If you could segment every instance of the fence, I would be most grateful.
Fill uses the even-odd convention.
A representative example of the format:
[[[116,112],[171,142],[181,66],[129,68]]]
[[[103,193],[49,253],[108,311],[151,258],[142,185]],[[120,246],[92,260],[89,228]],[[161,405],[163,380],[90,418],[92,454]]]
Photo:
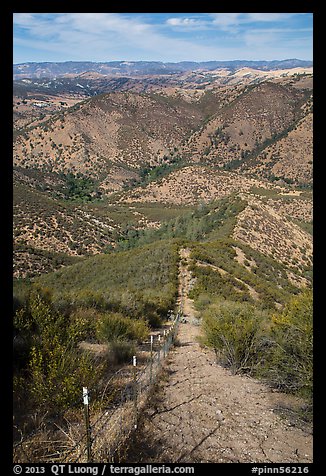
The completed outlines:
[[[53,415],[51,421],[39,422],[37,429],[14,444],[14,462],[22,463],[43,462],[78,463],[91,462],[117,462],[130,436],[137,427],[140,415],[147,401],[153,386],[156,381],[163,363],[174,341],[178,328],[181,312],[179,311],[163,335],[153,336],[147,344],[149,348],[150,356],[143,366],[139,366],[135,355],[131,366],[123,368],[114,374],[106,384],[100,399],[92,399],[92,389],[81,388],[81,398],[73,405],[57,418]],[[16,427],[16,433],[21,432]],[[84,415],[81,419],[82,411]]]

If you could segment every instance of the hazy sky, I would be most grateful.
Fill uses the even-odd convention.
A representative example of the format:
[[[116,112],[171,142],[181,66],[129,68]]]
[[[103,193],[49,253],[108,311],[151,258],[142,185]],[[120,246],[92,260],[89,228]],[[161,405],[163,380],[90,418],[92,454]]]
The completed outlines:
[[[83,13],[14,13],[14,63],[50,61],[112,61],[116,60],[135,61],[139,60],[172,62],[246,59],[251,60],[265,60],[297,58],[307,60],[312,60],[313,13]]]

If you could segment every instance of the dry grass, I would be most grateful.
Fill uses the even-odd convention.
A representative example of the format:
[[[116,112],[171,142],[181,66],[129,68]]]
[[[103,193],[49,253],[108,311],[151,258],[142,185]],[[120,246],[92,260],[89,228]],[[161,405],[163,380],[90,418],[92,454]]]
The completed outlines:
[[[270,206],[263,203],[255,198],[247,196],[243,197],[248,200],[248,206],[238,215],[237,222],[233,234],[233,238],[242,242],[248,245],[254,249],[273,258],[291,268],[295,271],[299,271],[303,266],[312,266],[312,239],[311,235],[301,229],[298,225],[287,219],[285,210],[282,214]],[[296,285],[307,285],[306,278],[296,278]],[[293,278],[292,272],[289,277]]]

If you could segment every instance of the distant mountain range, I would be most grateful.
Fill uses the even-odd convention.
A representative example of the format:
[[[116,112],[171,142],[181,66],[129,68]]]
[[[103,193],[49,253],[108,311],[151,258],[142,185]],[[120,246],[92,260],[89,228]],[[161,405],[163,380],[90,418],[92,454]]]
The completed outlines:
[[[287,69],[301,67],[312,67],[314,62],[296,59],[287,59],[285,60],[261,61],[238,60],[226,61],[190,62],[166,63],[162,62],[132,61],[92,62],[80,62],[76,61],[60,62],[32,62],[17,64],[13,64],[13,73],[14,79],[29,78],[50,78],[68,75],[77,75],[87,71],[105,75],[152,75],[173,74],[190,71],[194,71],[202,69],[207,70],[213,70],[223,68],[234,70],[241,68],[248,67],[255,69],[264,70]]]

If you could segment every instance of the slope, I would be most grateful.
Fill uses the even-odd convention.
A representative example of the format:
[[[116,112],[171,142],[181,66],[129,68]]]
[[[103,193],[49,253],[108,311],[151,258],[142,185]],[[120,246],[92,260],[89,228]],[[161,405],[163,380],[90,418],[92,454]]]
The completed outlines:
[[[292,130],[276,142],[264,148],[255,158],[242,166],[240,170],[244,171],[249,170],[258,176],[267,177],[272,180],[278,180],[284,177],[288,183],[292,183],[304,185],[312,185],[313,143],[313,135],[312,131],[313,123],[313,117],[312,112],[307,112]]]
[[[312,252],[312,192],[298,190],[251,178],[209,166],[188,166],[175,171],[159,180],[118,195],[109,202],[105,199],[88,201],[59,199],[53,197],[54,182],[61,177],[49,173],[46,180],[53,182],[48,192],[46,182],[41,190],[36,172],[27,174],[17,171],[14,213],[15,221],[15,243],[22,252],[26,246],[49,252],[62,252],[69,256],[81,256],[106,252],[114,248],[125,249],[139,242],[154,241],[161,238],[182,237],[193,240],[229,237],[243,243],[286,266],[291,277],[300,287],[311,274]],[[17,276],[25,276],[24,261],[16,264]],[[24,256],[26,267],[32,268],[33,258],[28,264],[28,256]],[[44,271],[51,269],[44,264]]]
[[[159,181],[150,183],[142,188],[138,188],[120,195],[119,202],[136,206],[148,202],[154,202],[169,205],[173,204],[202,206],[209,203],[209,209],[214,209],[212,202],[232,196],[236,199],[240,199],[245,204],[244,208],[238,210],[235,222],[228,231],[229,235],[266,255],[270,256],[294,270],[309,269],[312,263],[312,239],[311,235],[312,217],[312,194],[308,191],[295,190],[289,187],[273,184],[269,182],[252,178],[233,172],[222,171],[217,167],[197,165],[184,167],[166,176]]]
[[[267,164],[261,175],[271,175],[270,170],[273,165],[278,171],[280,177],[285,178],[291,177],[297,183],[296,171],[298,163],[303,170],[299,179],[311,184],[312,162],[311,127],[308,116],[311,111],[312,98],[310,89],[297,89],[293,85],[266,81],[260,84],[247,86],[228,104],[212,117],[196,132],[188,139],[182,150],[183,155],[194,161],[200,162],[204,160],[228,169],[233,169],[244,166],[246,171],[256,173],[252,161],[270,147],[274,147],[269,155],[273,155],[273,161],[272,165]],[[289,154],[290,146],[286,147],[281,142],[292,130],[296,144]],[[304,153],[299,148],[300,143],[305,143]],[[282,161],[286,163],[287,167],[282,166]]]
[[[112,93],[91,98],[53,116],[48,120],[18,135],[14,145],[14,164],[30,168],[37,168],[44,171],[83,173],[99,180],[103,190],[110,192],[121,189],[121,185],[137,177],[141,166],[160,163],[166,155],[177,148],[184,136],[202,120],[203,113],[187,102],[179,98],[168,98],[158,95],[143,95],[128,93]]]
[[[216,364],[213,352],[198,343],[201,333],[193,303],[189,296],[193,279],[190,269],[190,249],[181,249],[179,298],[185,318],[178,331],[178,345],[173,351],[165,367],[164,379],[157,385],[156,393],[146,410],[135,438],[123,462],[196,463],[234,463],[253,462],[257,463],[308,462],[312,462],[312,437],[308,428],[300,430],[278,416],[277,411],[280,407],[293,406],[301,404],[294,399],[278,392],[272,392],[265,386],[254,379],[238,375],[232,375],[230,371]]]
[[[205,206],[201,205],[195,210],[186,212],[167,222],[163,222],[159,228],[136,230],[127,229],[114,252],[104,255],[88,258],[79,265],[69,266],[53,274],[37,278],[44,284],[57,289],[59,293],[64,291],[76,293],[85,289],[108,293],[102,286],[111,280],[107,276],[107,262],[115,269],[120,259],[124,262],[127,256],[140,253],[148,247],[161,249],[170,239],[187,240],[193,252],[193,258],[198,261],[193,268],[197,281],[193,291],[195,297],[206,293],[219,294],[240,302],[246,301],[255,302],[269,308],[276,308],[283,305],[290,295],[298,293],[300,289],[311,285],[312,253],[312,236],[288,216],[279,212],[257,196],[243,194],[240,198],[236,193]],[[145,279],[141,273],[133,278],[141,282]],[[124,256],[120,250],[128,250]],[[280,197],[276,201],[279,207]],[[302,199],[303,207],[306,201]]]
[[[163,241],[143,246],[129,251],[89,257],[81,262],[51,273],[34,278],[34,282],[51,290],[54,301],[59,302],[74,303],[75,306],[97,307],[108,310],[121,312],[132,317],[147,319],[154,324],[160,316],[165,316],[174,305],[177,293],[178,249],[176,244],[172,241]]]
[[[107,252],[113,249],[128,237],[142,229],[157,229],[160,224],[188,211],[188,208],[176,206],[167,207],[159,204],[145,204],[141,206],[126,205],[103,199],[99,193],[97,183],[80,179],[75,176],[46,172],[41,172],[36,169],[27,169],[14,167],[13,225],[14,239],[14,277],[29,277],[52,271],[87,256]]]

